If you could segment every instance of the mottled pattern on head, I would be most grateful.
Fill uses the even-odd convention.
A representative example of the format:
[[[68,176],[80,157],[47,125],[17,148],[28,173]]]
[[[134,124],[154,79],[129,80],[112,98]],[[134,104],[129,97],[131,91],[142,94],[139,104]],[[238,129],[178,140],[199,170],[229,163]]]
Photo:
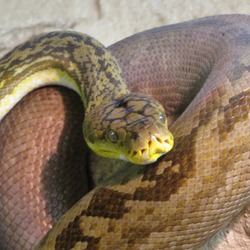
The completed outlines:
[[[172,144],[172,136],[168,129],[167,118],[166,118],[164,109],[158,101],[143,94],[135,93],[131,93],[107,103],[103,102],[103,103],[86,114],[83,127],[85,138],[90,147],[99,154],[105,156],[124,159],[140,164],[153,162],[162,154],[169,150]],[[154,146],[156,143],[165,144],[162,148],[157,147],[157,153]],[[150,158],[153,154],[157,154],[157,157],[149,161],[148,158]],[[95,150],[95,145],[99,146]],[[144,161],[140,159],[144,157]]]

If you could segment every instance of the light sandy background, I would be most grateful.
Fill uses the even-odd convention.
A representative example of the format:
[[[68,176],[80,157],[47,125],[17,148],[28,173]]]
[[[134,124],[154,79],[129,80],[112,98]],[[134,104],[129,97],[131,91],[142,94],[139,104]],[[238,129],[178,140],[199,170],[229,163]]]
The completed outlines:
[[[55,0],[51,1],[45,0],[0,0],[0,33],[1,37],[0,42],[0,50],[3,54],[11,47],[24,40],[31,35],[47,31],[65,29],[74,29],[92,35],[106,45],[109,45],[125,37],[140,31],[158,26],[216,14],[243,13],[250,13],[250,0],[226,0],[222,1],[214,0],[143,0]]]
[[[12,47],[32,36],[32,35],[53,30],[71,29],[90,34],[99,40],[105,45],[109,45],[125,37],[140,31],[158,26],[192,19],[211,15],[235,13],[250,14],[250,0],[225,0],[223,1],[213,0],[206,1],[198,0],[124,0],[41,0],[37,1],[33,0],[0,0],[0,54],[6,53]],[[250,245],[250,224],[249,213],[245,212],[239,219],[241,223],[237,223],[234,229],[229,229],[222,238],[219,237],[220,244],[214,249],[235,249],[239,250],[247,249],[247,244]],[[213,249],[210,244],[207,249]]]

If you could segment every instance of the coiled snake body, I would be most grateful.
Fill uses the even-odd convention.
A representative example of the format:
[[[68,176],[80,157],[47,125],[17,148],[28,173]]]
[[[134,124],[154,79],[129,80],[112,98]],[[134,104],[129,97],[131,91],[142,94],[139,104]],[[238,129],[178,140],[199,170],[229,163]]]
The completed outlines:
[[[75,57],[80,58],[84,52],[78,48],[79,36],[73,32],[74,41],[69,42],[67,33],[53,33],[39,37],[34,40],[18,47],[19,54],[7,54],[4,60],[8,60],[8,68],[4,69],[2,88],[8,79],[13,80],[18,74],[18,81],[28,87],[23,91],[27,93],[30,89],[29,83],[35,80],[53,84],[59,81],[65,84],[70,81],[77,92],[83,93],[83,101],[85,105],[85,119],[84,132],[87,143],[98,153],[118,158],[125,158],[136,163],[151,163],[172,147],[172,138],[167,129],[162,107],[158,102],[141,94],[130,94],[135,99],[130,99],[129,88],[133,92],[143,92],[152,96],[163,104],[175,139],[175,148],[157,162],[145,167],[126,164],[126,171],[119,172],[86,195],[71,209],[64,216],[40,244],[39,249],[194,249],[200,247],[220,229],[226,225],[249,203],[250,193],[249,185],[250,179],[249,155],[250,147],[250,125],[249,121],[250,95],[250,17],[234,15],[207,18],[180,24],[163,27],[137,34],[110,47],[109,51],[116,57],[128,85],[128,89],[118,73],[119,67],[102,46],[86,38],[88,44],[97,48],[92,51],[100,60],[89,66],[89,54],[84,55],[88,60],[81,65],[85,73],[74,71]],[[77,186],[77,174],[54,187],[58,174],[66,178],[59,160],[65,160],[72,170],[85,160],[84,156],[79,150],[78,141],[71,144],[74,136],[80,132],[77,118],[63,90],[42,89],[24,99],[1,123],[1,194],[1,233],[3,237],[1,244],[6,248],[24,249],[34,245],[62,212],[73,203],[70,193],[63,185]],[[56,34],[63,37],[63,46],[73,50],[73,54],[65,54],[61,58],[61,46],[52,52],[47,38]],[[27,166],[28,175],[38,171],[38,187],[29,183],[21,174],[23,161]],[[59,126],[51,114],[43,120],[51,110],[50,106],[54,99],[59,106]],[[101,84],[81,88],[81,76],[85,77],[85,82],[93,82],[93,79],[99,79]],[[37,44],[36,65],[28,68],[34,59],[32,49]],[[3,92],[3,97],[16,91],[10,82],[10,90]],[[114,81],[113,87],[106,89],[107,79]],[[58,70],[47,79],[51,66]],[[28,203],[27,210],[35,212],[27,216],[23,203]],[[48,171],[54,171],[55,177],[49,181]],[[39,110],[39,121],[35,123],[34,115]],[[46,107],[44,95],[52,99]],[[33,108],[27,113],[25,108],[29,104]],[[141,133],[147,139],[142,146]],[[102,131],[96,120],[102,120]],[[59,189],[64,189],[62,196],[57,193]],[[89,130],[90,126],[98,129],[93,132]],[[35,131],[31,131],[30,124],[34,125]],[[51,138],[48,132],[58,136]],[[65,68],[71,73],[64,75]],[[63,204],[62,197],[69,200]],[[119,107],[119,112],[111,112]],[[143,132],[142,127],[151,132]],[[30,193],[20,187],[25,186]],[[38,227],[44,230],[37,233]],[[53,66],[51,62],[51,52],[53,57]],[[127,118],[123,127],[125,113]],[[99,62],[108,59],[108,63]],[[92,65],[103,65],[96,68]],[[117,67],[117,71],[113,71],[113,67]],[[17,116],[22,117],[17,122]],[[26,64],[22,65],[25,57]],[[45,127],[39,127],[44,123]]]

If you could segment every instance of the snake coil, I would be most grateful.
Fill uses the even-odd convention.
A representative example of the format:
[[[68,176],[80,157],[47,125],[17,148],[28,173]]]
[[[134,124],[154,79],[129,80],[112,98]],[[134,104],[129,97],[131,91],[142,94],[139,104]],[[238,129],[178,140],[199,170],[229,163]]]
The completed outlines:
[[[46,38],[37,37],[36,59],[36,68],[31,67],[33,42],[18,47],[17,54],[8,54],[2,62],[1,100],[10,93],[19,93],[11,84],[17,73],[17,82],[27,83],[39,78],[51,83],[70,81],[77,92],[85,93],[83,100],[86,115],[95,127],[99,126],[97,120],[107,119],[103,124],[106,132],[92,133],[86,142],[93,148],[97,143],[95,136],[100,134],[106,143],[107,138],[118,144],[114,147],[108,145],[107,150],[120,146],[124,149],[121,158],[140,159],[151,145],[172,145],[172,138],[167,128],[167,122],[175,138],[175,145],[172,151],[155,161],[164,152],[171,148],[166,147],[147,154],[151,156],[157,154],[150,165],[143,167],[127,163],[123,169],[84,196],[66,213],[40,243],[38,249],[196,249],[203,246],[213,235],[228,224],[250,202],[250,169],[249,165],[250,139],[250,17],[242,15],[228,15],[205,18],[158,28],[140,33],[119,42],[108,48],[119,64],[111,56],[105,67],[105,73],[99,73],[100,60],[95,61],[93,70],[80,70],[80,58],[82,53],[76,53],[79,39],[75,38],[71,46],[67,38],[62,46],[72,49],[73,53],[61,55],[61,46],[53,54]],[[0,146],[1,213],[0,244],[6,249],[28,249],[34,247],[50,227],[83,193],[78,193],[72,202],[71,189],[81,183],[77,166],[86,162],[86,147],[80,146],[81,129],[78,112],[80,100],[71,92],[67,98],[64,90],[49,88],[36,91],[25,97],[1,122],[0,133],[2,140]],[[114,95],[111,99],[105,90],[107,79],[112,79],[120,87],[119,91],[113,90]],[[86,82],[93,82],[89,79],[100,79],[101,85],[84,89],[78,81],[83,74]],[[98,49],[91,50],[92,56],[100,57],[107,52],[98,45]],[[65,159],[65,169],[69,166],[73,174],[66,174],[60,161],[61,155]],[[51,52],[54,65],[63,62],[55,73],[51,73]],[[139,135],[142,127],[150,130],[156,127],[156,132]],[[102,110],[95,109],[102,101],[107,115],[102,116]],[[35,187],[31,181],[34,171],[37,175]],[[63,74],[65,67],[71,71],[68,75]],[[120,138],[132,138],[134,144]],[[99,168],[101,163],[89,162]],[[142,138],[150,138],[142,145]],[[115,161],[116,167],[124,163]],[[98,149],[105,150],[100,142]],[[168,135],[163,140],[159,134]],[[117,74],[113,72],[113,66],[117,68]],[[59,110],[50,107],[54,103]],[[56,180],[59,175],[65,181]],[[85,99],[92,94],[94,99]],[[121,67],[123,79],[119,76]],[[127,110],[132,110],[133,118]],[[153,97],[148,100],[145,94]],[[84,189],[80,184],[78,191]],[[164,118],[164,109],[168,119]],[[112,113],[116,108],[119,112]],[[52,78],[46,78],[49,73]],[[21,168],[25,163],[26,169]]]

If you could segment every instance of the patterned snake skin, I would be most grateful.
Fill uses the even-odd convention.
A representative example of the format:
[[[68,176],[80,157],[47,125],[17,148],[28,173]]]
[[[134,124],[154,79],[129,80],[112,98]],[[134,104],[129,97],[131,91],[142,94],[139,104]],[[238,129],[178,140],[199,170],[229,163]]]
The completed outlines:
[[[140,167],[126,163],[126,169],[117,173],[83,197],[74,207],[67,212],[41,243],[39,249],[196,249],[203,246],[216,232],[227,225],[250,201],[250,119],[249,115],[250,103],[250,17],[238,15],[205,18],[180,24],[162,27],[136,34],[108,48],[117,59],[123,71],[123,75],[131,90],[150,94],[164,105],[175,140],[175,145],[173,150],[157,162],[146,167]],[[34,92],[25,97],[0,125],[0,189],[0,244],[3,249],[30,249],[35,247],[46,232],[71,205],[88,191],[87,182],[82,180],[81,172],[86,171],[78,166],[91,165],[88,161],[88,154],[81,137],[81,120],[78,115],[80,100],[72,93],[66,96],[66,91],[58,88],[46,88]]]

